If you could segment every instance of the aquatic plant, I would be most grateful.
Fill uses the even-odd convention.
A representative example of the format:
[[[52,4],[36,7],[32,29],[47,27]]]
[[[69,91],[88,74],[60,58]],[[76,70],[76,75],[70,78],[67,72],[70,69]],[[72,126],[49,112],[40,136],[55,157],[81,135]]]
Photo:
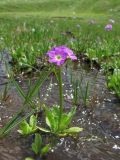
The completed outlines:
[[[110,89],[114,90],[118,97],[120,97],[120,70],[118,69],[116,69],[113,74],[114,75],[109,75],[107,78],[108,83],[107,84]]]
[[[50,110],[48,107],[44,106],[46,118],[46,123],[49,128],[49,129],[44,128],[40,127],[38,127],[39,130],[43,132],[50,133],[54,134],[58,136],[64,136],[73,135],[78,133],[82,131],[84,129],[77,127],[70,127],[69,129],[69,126],[76,111],[76,108],[72,108],[70,112],[68,113],[63,113],[63,112],[62,110],[62,114],[59,106],[53,106]]]
[[[0,100],[2,101],[6,101],[8,98],[9,97],[8,92],[8,84],[6,84],[3,91],[0,95]]]
[[[32,147],[32,151],[34,152],[36,156],[40,158],[48,153],[48,152],[51,148],[50,144],[46,144],[44,147],[41,135],[39,133],[35,133],[34,138],[34,140],[31,146]],[[25,160],[36,160],[31,157],[26,157]]]
[[[82,98],[83,103],[82,101],[84,107],[86,107],[88,105],[89,93],[89,81],[86,83],[84,87],[82,86],[83,80],[82,82],[82,77],[80,80],[74,79],[72,73],[71,76],[71,80],[70,78],[72,87],[70,88],[72,88],[73,102],[75,105],[79,105],[81,103],[80,101]]]
[[[37,117],[33,115],[30,117],[29,123],[24,119],[21,123],[19,128],[21,128],[17,131],[21,134],[24,135],[28,135],[34,133],[37,129]]]
[[[35,84],[31,86],[29,90],[27,94],[27,96],[24,92],[17,82],[16,82],[11,73],[11,72],[8,71],[11,82],[14,84],[18,92],[23,99],[24,101],[23,106],[21,106],[19,110],[11,119],[4,127],[0,129],[0,137],[2,137],[9,133],[12,129],[18,125],[23,121],[35,113],[36,113],[38,108],[37,109],[36,105],[32,99],[35,94],[38,93],[38,89],[39,91],[42,85],[48,77],[53,71],[53,67],[50,67],[48,71],[44,71],[39,75],[38,79]],[[29,104],[29,108],[31,109],[28,113],[23,116],[20,115],[26,110],[27,106],[28,108],[27,104]]]
[[[39,155],[40,157],[45,155],[50,149],[50,144],[48,144],[44,146],[43,145],[42,138],[40,134],[38,133],[35,134],[34,142],[32,144],[32,149],[36,155]]]

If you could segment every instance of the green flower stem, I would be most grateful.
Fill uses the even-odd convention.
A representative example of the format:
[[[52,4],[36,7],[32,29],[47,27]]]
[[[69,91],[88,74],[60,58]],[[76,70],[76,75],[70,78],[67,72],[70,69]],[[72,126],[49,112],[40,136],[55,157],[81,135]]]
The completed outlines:
[[[61,119],[63,111],[63,94],[62,81],[62,69],[60,66],[58,70],[58,74],[59,88],[59,98],[60,112],[59,119],[58,130],[59,130],[61,122]]]
[[[58,70],[58,74],[59,86],[59,96],[60,100],[59,98],[60,110],[61,114],[63,111],[63,94],[62,81],[62,68],[60,66]]]

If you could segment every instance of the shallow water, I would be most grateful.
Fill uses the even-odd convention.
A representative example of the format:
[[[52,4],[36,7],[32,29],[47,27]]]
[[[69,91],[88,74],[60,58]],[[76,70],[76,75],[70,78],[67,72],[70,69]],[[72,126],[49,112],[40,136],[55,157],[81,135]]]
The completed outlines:
[[[82,79],[82,86],[84,91],[86,81],[89,81],[90,87],[90,94],[89,92],[90,103],[88,108],[83,107],[82,100],[78,106],[76,114],[72,123],[73,125],[83,127],[84,131],[79,134],[76,138],[66,137],[68,138],[61,138],[59,143],[55,147],[46,157],[47,160],[67,160],[65,159],[74,160],[120,160],[120,103],[118,99],[112,94],[108,91],[106,87],[105,76],[99,71],[95,69],[87,71],[81,67],[80,63],[73,66],[69,65],[68,67],[64,69],[64,84],[65,106],[68,110],[72,105],[70,97],[66,94],[70,92],[70,82],[69,82],[71,71],[75,79]],[[12,133],[0,141],[0,160],[22,160],[28,156],[32,156],[33,154],[31,150],[31,141],[32,141],[31,137],[27,138],[21,137],[15,129]],[[8,97],[6,101],[0,103],[0,127],[2,127],[12,116],[16,111],[18,111],[23,102],[22,98],[20,98],[14,86],[11,85],[8,92]],[[40,96],[41,101],[45,100],[44,101],[51,106],[55,103],[58,103],[58,86],[54,77],[55,76],[51,76],[50,80],[47,80],[44,85],[41,89]],[[3,85],[0,85],[1,93],[4,87],[3,83],[8,81],[7,80],[3,62],[1,62],[0,67],[0,83]],[[23,78],[19,78],[20,84],[25,91],[26,91],[28,87],[27,82],[27,78]],[[33,77],[33,83],[37,78],[38,77]],[[50,85],[52,82],[52,86]]]

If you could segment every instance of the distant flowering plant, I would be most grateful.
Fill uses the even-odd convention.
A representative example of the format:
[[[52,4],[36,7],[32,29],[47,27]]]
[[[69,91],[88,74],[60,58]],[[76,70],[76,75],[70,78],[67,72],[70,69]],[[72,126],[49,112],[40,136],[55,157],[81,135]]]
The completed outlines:
[[[113,24],[115,23],[115,20],[111,19],[109,19],[109,22]]]
[[[112,30],[112,24],[108,24],[105,26],[105,30],[110,31]]]
[[[65,61],[69,58],[72,60],[77,60],[77,58],[73,52],[72,50],[65,46],[56,46],[58,47],[53,47],[49,52],[48,50],[47,54],[49,57],[49,62],[52,63],[56,64],[58,66],[62,66],[60,65],[64,64]]]
[[[91,20],[90,19],[89,24],[96,24],[96,21],[95,20]]]

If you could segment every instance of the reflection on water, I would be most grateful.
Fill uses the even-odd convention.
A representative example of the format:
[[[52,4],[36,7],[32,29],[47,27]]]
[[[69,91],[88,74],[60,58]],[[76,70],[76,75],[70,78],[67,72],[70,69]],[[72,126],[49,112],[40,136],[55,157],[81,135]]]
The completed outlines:
[[[61,138],[60,141],[54,149],[50,152],[46,158],[48,160],[67,160],[65,159],[74,160],[120,160],[120,104],[116,97],[109,92],[106,87],[105,79],[104,75],[96,70],[89,71],[83,70],[79,63],[78,65],[73,67],[69,65],[64,71],[64,85],[65,105],[67,110],[72,106],[71,101],[68,101],[67,98],[71,98],[65,95],[70,92],[70,85],[69,80],[71,72],[72,72],[75,79],[80,79],[82,76],[82,86],[84,90],[84,88],[86,81],[89,81],[90,87],[90,93],[89,97],[90,101],[88,108],[83,108],[82,103],[78,106],[76,115],[72,123],[76,126],[84,127],[84,131],[79,134],[76,138],[66,137],[68,138]],[[27,138],[23,138],[14,130],[11,134],[0,141],[0,160],[23,160],[26,156],[30,156],[33,154],[30,148],[31,141],[32,141],[31,137]],[[20,107],[23,100],[19,96],[14,87],[11,86],[9,90],[9,97],[6,102],[0,102],[0,127],[5,124]],[[54,77],[55,76],[51,76],[50,80],[51,81],[47,80],[44,85],[41,89],[40,95],[41,101],[45,100],[47,104],[51,105],[58,102],[58,86]],[[6,74],[3,69],[3,65],[1,62],[0,67],[0,83],[6,82]],[[28,87],[27,84],[27,78],[22,80],[21,80],[20,84],[25,91]],[[32,79],[35,81],[36,77]],[[1,91],[2,89],[1,85],[0,87]]]

